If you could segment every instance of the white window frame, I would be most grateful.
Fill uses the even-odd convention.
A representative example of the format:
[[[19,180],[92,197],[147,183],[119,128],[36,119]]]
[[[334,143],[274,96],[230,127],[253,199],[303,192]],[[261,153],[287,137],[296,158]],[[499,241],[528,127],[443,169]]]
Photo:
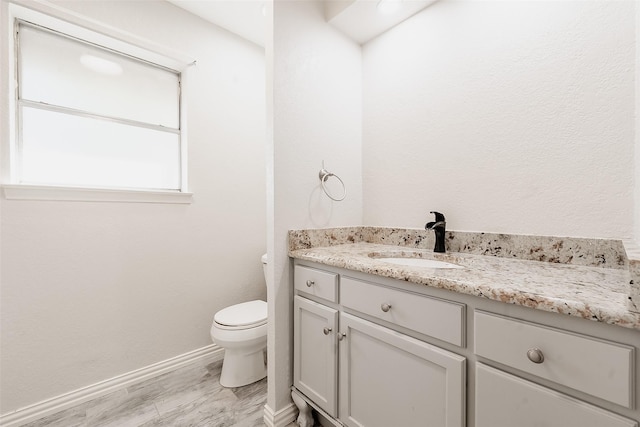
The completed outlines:
[[[15,0],[8,4],[8,12],[5,17],[8,34],[5,34],[7,58],[4,58],[7,73],[9,90],[2,101],[7,107],[8,115],[2,118],[2,122],[7,125],[1,137],[6,141],[2,148],[3,184],[4,195],[7,199],[26,200],[112,201],[119,202],[180,203],[191,203],[193,194],[188,192],[187,159],[187,144],[186,97],[189,67],[196,62],[138,37],[50,4],[23,0]],[[24,21],[50,29],[170,69],[180,73],[180,152],[181,186],[180,191],[158,190],[102,189],[65,186],[43,186],[22,184],[18,182],[17,125],[18,121],[16,65],[17,57],[15,38],[17,21]]]

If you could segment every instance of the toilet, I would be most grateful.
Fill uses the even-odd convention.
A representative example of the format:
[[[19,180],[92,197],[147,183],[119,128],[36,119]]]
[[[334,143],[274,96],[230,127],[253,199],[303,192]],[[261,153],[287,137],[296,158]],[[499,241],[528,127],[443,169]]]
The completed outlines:
[[[226,307],[215,314],[210,333],[214,343],[225,349],[222,371],[220,377],[220,384],[224,387],[238,387],[250,384],[266,377],[266,360],[265,356],[267,340],[267,302],[260,300],[255,300]],[[262,257],[263,270],[266,278],[266,269],[267,257],[265,253]]]

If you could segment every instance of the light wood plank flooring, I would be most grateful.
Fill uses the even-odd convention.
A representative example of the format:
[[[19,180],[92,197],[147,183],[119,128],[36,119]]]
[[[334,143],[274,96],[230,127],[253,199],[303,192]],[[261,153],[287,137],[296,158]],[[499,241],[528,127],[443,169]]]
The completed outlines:
[[[227,389],[220,386],[219,379],[222,361],[206,364],[193,364],[134,385],[127,388],[84,403],[25,425],[24,427],[147,427],[161,426],[192,427],[263,427],[263,408],[266,402],[267,383],[266,379],[244,387]]]

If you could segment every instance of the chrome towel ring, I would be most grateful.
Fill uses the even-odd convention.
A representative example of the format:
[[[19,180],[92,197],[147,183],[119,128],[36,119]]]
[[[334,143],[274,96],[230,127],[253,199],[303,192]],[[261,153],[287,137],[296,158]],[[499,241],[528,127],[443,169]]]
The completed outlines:
[[[335,201],[341,201],[345,199],[346,195],[346,187],[344,183],[341,178],[334,174],[327,171],[324,167],[324,160],[322,163],[322,168],[319,173],[319,176],[321,183],[322,188],[325,194],[331,199]],[[334,196],[327,190],[326,185],[326,181],[331,177],[335,177],[339,181],[342,186],[343,190],[343,194],[338,197]]]

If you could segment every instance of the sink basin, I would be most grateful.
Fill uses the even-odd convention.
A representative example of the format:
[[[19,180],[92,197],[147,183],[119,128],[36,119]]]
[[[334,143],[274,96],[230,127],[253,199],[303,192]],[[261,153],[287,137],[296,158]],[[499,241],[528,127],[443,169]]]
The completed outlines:
[[[421,258],[401,257],[383,257],[379,258],[376,258],[377,260],[397,265],[406,266],[410,266],[427,268],[450,269],[458,269],[463,267],[458,265],[442,261]]]

